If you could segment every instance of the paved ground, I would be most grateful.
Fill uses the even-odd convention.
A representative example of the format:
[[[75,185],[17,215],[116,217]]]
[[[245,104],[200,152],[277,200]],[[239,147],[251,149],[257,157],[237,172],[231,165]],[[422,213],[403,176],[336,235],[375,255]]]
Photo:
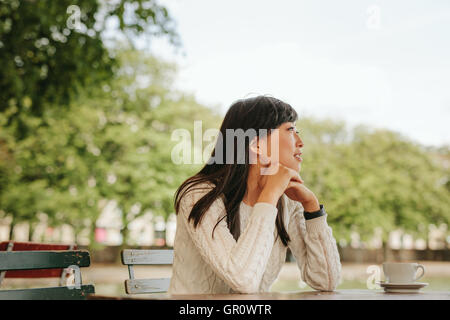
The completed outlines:
[[[95,280],[102,282],[121,282],[128,278],[127,266],[94,264],[83,273],[86,280],[90,279],[95,282]],[[342,277],[347,280],[362,278],[367,278],[367,268],[374,264],[362,264],[342,263]],[[136,278],[155,277],[171,277],[171,266],[149,266],[147,267],[135,267],[135,274]],[[440,262],[426,261],[421,263],[425,267],[427,276],[434,277],[450,277],[450,262]],[[300,275],[299,269],[295,263],[286,263],[280,272],[279,279],[284,280],[298,279]],[[382,269],[382,265],[378,265]]]
[[[106,284],[122,284],[128,277],[128,270],[126,266],[111,264],[93,264],[88,268],[82,268],[82,277],[83,283]],[[367,268],[373,264],[342,263],[342,278],[346,280],[368,279]],[[135,278],[148,278],[171,277],[171,266],[140,266],[135,268]],[[425,266],[427,277],[446,278],[450,279],[450,262],[444,262],[424,261],[420,263]],[[292,262],[284,265],[280,273],[278,280],[296,280],[300,279],[300,273],[296,264]],[[39,285],[44,280],[36,279],[5,279],[2,288],[11,284],[19,286],[25,283]],[[58,281],[55,279],[45,279],[44,281],[47,285],[53,283],[57,285]],[[376,265],[379,266],[382,274],[382,265]]]

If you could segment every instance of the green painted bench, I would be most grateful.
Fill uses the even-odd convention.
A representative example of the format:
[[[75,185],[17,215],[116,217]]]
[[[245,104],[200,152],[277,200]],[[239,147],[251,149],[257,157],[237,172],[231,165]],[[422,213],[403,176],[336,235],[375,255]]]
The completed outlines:
[[[59,278],[59,285],[62,286],[66,284],[70,269],[39,269],[35,270],[22,270],[4,271],[0,272],[0,289],[4,278]],[[27,242],[21,242],[10,240],[6,241],[0,242],[0,251],[40,251],[71,250],[76,250],[78,249],[76,244],[66,244]]]
[[[168,291],[170,283],[170,278],[144,279],[135,279],[133,265],[169,265],[173,264],[173,250],[148,250],[126,249],[121,251],[122,264],[127,265],[129,273],[129,279],[125,281],[125,290],[127,294],[136,294],[159,293]]]
[[[90,263],[90,255],[88,251],[82,250],[69,250],[67,251],[14,251],[0,252],[0,272],[16,270],[58,269],[63,268],[69,268],[74,270],[75,284],[66,286],[37,288],[6,290],[0,290],[0,300],[81,300],[86,299],[88,295],[96,293],[93,285],[84,285],[82,284],[80,267],[89,267]]]

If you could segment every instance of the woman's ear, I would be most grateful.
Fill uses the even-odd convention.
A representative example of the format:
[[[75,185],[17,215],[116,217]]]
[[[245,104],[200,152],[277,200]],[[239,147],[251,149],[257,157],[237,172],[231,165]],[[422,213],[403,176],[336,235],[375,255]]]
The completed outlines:
[[[266,146],[266,139],[264,138],[254,137],[250,143],[249,146],[250,160],[250,164],[257,164],[259,159],[259,162],[263,165],[267,165],[271,162],[269,158],[269,157],[266,156],[264,151],[267,147]]]
[[[258,143],[259,145],[258,137],[256,136],[250,141],[249,146],[249,154],[250,164],[257,164],[258,153],[259,154],[260,152],[259,147]]]
[[[259,152],[258,138],[256,135],[250,142],[249,147],[252,152],[257,153]]]

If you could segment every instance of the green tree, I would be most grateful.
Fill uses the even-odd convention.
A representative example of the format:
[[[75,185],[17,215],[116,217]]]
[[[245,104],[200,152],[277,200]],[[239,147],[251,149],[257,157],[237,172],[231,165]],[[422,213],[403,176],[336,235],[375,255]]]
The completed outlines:
[[[443,223],[449,224],[450,216],[447,210],[450,204],[449,191],[445,183],[449,176],[449,171],[442,163],[433,160],[434,155],[418,144],[392,131],[379,129],[374,130],[360,126],[347,133],[344,123],[327,120],[319,121],[306,118],[299,122],[300,131],[304,131],[304,162],[302,166],[301,175],[322,202],[325,203],[330,214],[328,219],[338,237],[349,240],[351,231],[358,231],[363,241],[373,236],[375,228],[380,227],[384,230],[383,236],[385,242],[390,231],[400,228],[417,236],[426,236],[423,226],[432,223],[436,224]]]
[[[38,1],[22,0],[2,0],[0,4],[0,59],[2,66],[0,73],[0,110],[3,114],[1,126],[15,126],[18,139],[34,133],[27,125],[29,115],[38,117],[42,115],[45,108],[60,108],[69,105],[71,99],[77,95],[81,89],[86,90],[100,82],[109,80],[113,75],[117,66],[117,61],[111,49],[106,46],[104,37],[108,21],[118,20],[118,30],[114,33],[119,35],[142,34],[153,36],[167,35],[173,44],[178,45],[178,37],[175,31],[173,22],[166,8],[151,0],[120,0],[116,1],[84,0],[73,1],[69,0],[42,0]]]
[[[55,218],[57,210],[68,208],[67,202],[73,201],[72,211],[82,203],[86,205],[78,209],[89,216],[94,192],[85,193],[76,191],[78,185],[86,182],[82,173],[89,173],[89,158],[79,160],[75,155],[83,156],[81,150],[84,142],[90,149],[91,145],[73,132],[76,128],[71,123],[69,106],[81,95],[94,94],[102,84],[107,84],[120,66],[113,49],[114,45],[107,46],[107,42],[114,44],[115,39],[106,39],[107,23],[118,19],[118,26],[114,33],[117,37],[130,35],[167,36],[173,45],[179,45],[179,40],[174,28],[174,24],[166,8],[153,0],[128,0],[106,1],[98,0],[60,1],[2,0],[0,4],[0,59],[2,66],[0,73],[0,178],[0,214],[13,214],[13,224],[22,220],[34,222],[36,210],[43,210]],[[74,223],[78,224],[80,220],[74,219]]]
[[[91,229],[90,236],[94,236],[95,223],[101,210],[102,199],[115,199],[123,213],[123,235],[126,244],[129,223],[147,210],[151,210],[156,214],[166,216],[173,211],[173,195],[176,189],[196,168],[189,165],[175,165],[171,158],[171,151],[176,142],[171,140],[172,131],[179,128],[192,129],[194,120],[204,120],[205,128],[218,126],[219,117],[211,110],[197,103],[193,97],[182,93],[172,88],[176,68],[141,52],[126,49],[117,54],[121,66],[109,84],[91,88],[90,93],[81,93],[68,109],[46,109],[40,119],[48,125],[42,126],[36,121],[34,130],[37,134],[17,141],[10,129],[2,132],[9,141],[5,155],[12,156],[8,165],[15,170],[9,171],[11,180],[1,198],[0,207],[14,217],[14,223],[25,221],[35,222],[36,213],[40,211],[48,214],[50,224],[55,225],[66,223],[72,225],[78,233],[89,225]],[[31,186],[30,181],[36,183],[35,192],[22,196]],[[141,209],[137,212],[131,209],[136,205]]]

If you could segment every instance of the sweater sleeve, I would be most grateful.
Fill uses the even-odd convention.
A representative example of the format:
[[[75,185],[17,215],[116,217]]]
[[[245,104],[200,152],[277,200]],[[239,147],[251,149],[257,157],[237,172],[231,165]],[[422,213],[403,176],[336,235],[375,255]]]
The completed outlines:
[[[288,233],[290,237],[289,247],[296,260],[303,279],[308,285],[317,290],[328,291],[334,291],[339,283],[341,272],[341,267],[340,258],[335,239],[332,234],[332,230],[327,223],[327,215],[305,221],[303,214],[303,208],[300,202],[291,201],[295,203],[292,215],[289,220]]]
[[[179,214],[183,215],[183,221],[194,244],[204,260],[224,282],[236,292],[245,293],[253,293],[257,292],[274,244],[274,232],[277,207],[267,203],[256,203],[247,225],[236,242],[227,225],[226,218],[222,219],[226,213],[224,204],[222,199],[217,199],[205,213],[199,224],[194,229],[193,220],[187,221],[193,205],[207,192],[190,191],[181,200]],[[220,219],[220,221],[214,231],[214,236],[212,237],[213,228]]]

